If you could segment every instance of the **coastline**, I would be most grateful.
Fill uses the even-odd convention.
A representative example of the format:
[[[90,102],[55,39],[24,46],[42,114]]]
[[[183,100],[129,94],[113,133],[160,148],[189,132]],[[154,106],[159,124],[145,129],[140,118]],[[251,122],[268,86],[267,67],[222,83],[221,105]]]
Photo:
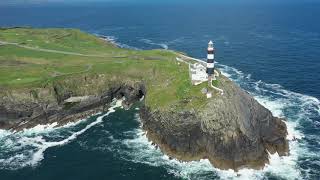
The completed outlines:
[[[236,171],[246,168],[259,170],[264,168],[269,162],[269,154],[278,154],[281,156],[289,156],[289,143],[287,139],[287,128],[284,119],[273,117],[270,111],[265,108],[245,92],[232,83],[228,83],[224,82],[226,93],[226,100],[216,99],[208,104],[209,109],[204,109],[201,111],[153,111],[145,107],[141,108],[140,115],[142,122],[142,128],[146,131],[146,135],[151,142],[159,147],[163,152],[171,157],[184,161],[197,161],[201,159],[208,159],[214,167],[224,170],[232,169]],[[240,114],[232,109],[238,109],[245,106],[247,110],[240,111]],[[236,131],[230,131],[233,127]],[[248,116],[241,116],[248,113]],[[246,124],[251,124],[247,127],[246,128]],[[228,82],[231,80],[224,79]]]
[[[199,86],[191,86],[189,80],[188,67],[176,62],[175,57],[180,55],[170,51],[150,51],[128,52],[127,50],[114,47],[114,44],[109,44],[105,39],[102,45],[100,39],[76,30],[63,30],[66,32],[57,34],[58,38],[71,36],[75,34],[90,39],[100,47],[111,48],[111,54],[118,50],[119,54],[134,53],[141,53],[141,57],[127,62],[131,68],[128,75],[113,71],[109,69],[112,73],[106,75],[101,73],[110,73],[103,68],[99,74],[81,71],[74,76],[61,79],[54,77],[53,83],[41,88],[28,90],[23,89],[19,92],[6,92],[0,105],[1,112],[0,117],[2,128],[18,131],[27,128],[31,128],[41,124],[49,124],[56,123],[62,125],[102,111],[115,99],[125,99],[122,103],[125,109],[129,109],[131,105],[145,97],[143,101],[145,106],[140,112],[143,123],[143,129],[147,131],[148,137],[167,153],[179,159],[187,161],[208,158],[214,166],[223,169],[230,169],[238,170],[244,167],[256,168],[260,169],[268,160],[267,150],[272,153],[278,153],[283,156],[289,152],[286,127],[282,120],[272,116],[271,112],[262,106],[248,94],[226,77],[222,76],[219,81],[219,87],[225,90],[225,96],[215,92],[212,99],[206,99],[200,91],[205,85]],[[149,68],[149,77],[141,71],[141,62],[146,63]],[[119,59],[115,58],[112,66],[116,69],[122,66]],[[116,72],[125,78],[115,77]],[[85,65],[89,67],[99,69],[99,67]],[[25,31],[29,33],[34,29],[29,29]],[[136,67],[132,67],[132,62],[136,63]],[[53,44],[54,48],[61,44]],[[74,40],[68,39],[69,44]],[[79,84],[88,84],[80,87]],[[161,67],[158,71],[155,67]],[[150,77],[157,80],[149,80]],[[96,61],[101,63],[100,58]],[[129,71],[124,69],[123,73]],[[107,64],[105,68],[111,65]]]

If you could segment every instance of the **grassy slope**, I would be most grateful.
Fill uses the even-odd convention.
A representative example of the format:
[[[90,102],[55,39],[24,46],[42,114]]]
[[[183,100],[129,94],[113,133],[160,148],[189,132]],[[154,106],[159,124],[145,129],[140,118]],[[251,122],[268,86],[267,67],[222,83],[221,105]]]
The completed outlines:
[[[7,90],[17,89],[30,90],[43,87],[60,79],[73,79],[75,89],[79,87],[77,83],[77,77],[86,76],[103,76],[110,79],[114,78],[129,81],[142,81],[146,82],[148,94],[146,100],[147,105],[153,108],[193,108],[197,109],[205,104],[206,100],[200,91],[206,84],[199,86],[192,86],[189,80],[188,67],[183,64],[178,64],[175,60],[176,55],[172,52],[163,50],[137,51],[125,49],[121,49],[96,37],[82,32],[78,30],[68,29],[39,29],[18,28],[14,29],[0,29],[0,41],[18,43],[23,46],[79,53],[89,55],[102,56],[104,57],[89,57],[74,55],[67,55],[59,53],[45,52],[29,49],[12,45],[0,45],[0,88]],[[92,83],[91,87],[95,87]]]

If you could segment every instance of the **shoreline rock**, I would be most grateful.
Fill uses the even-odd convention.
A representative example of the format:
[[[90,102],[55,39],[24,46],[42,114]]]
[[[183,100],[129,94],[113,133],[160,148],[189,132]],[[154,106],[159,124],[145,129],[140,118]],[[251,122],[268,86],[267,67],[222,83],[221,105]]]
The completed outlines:
[[[88,55],[69,52],[58,52],[61,54],[74,54],[72,60],[64,64],[67,57],[61,59],[55,56],[32,55],[34,50],[46,52],[57,52],[56,50],[33,48],[33,45],[18,47],[31,50],[28,56],[17,57],[13,51],[8,51],[4,58],[4,65],[10,65],[8,75],[0,89],[0,129],[19,131],[39,125],[54,124],[63,125],[71,121],[76,121],[105,110],[113,100],[125,98],[122,104],[125,109],[129,109],[133,103],[146,99],[140,109],[141,120],[149,140],[170,156],[185,161],[197,160],[207,158],[216,167],[223,169],[232,169],[237,170],[244,167],[259,169],[263,167],[268,161],[269,152],[284,155],[289,153],[286,124],[281,119],[273,117],[272,113],[261,105],[246,92],[222,75],[215,82],[216,86],[224,91],[224,96],[210,92],[211,99],[206,98],[201,89],[206,88],[212,88],[212,86],[202,85],[195,87],[189,83],[188,65],[177,62],[176,57],[187,57],[177,52],[161,50],[141,51],[122,50],[118,48],[111,42],[107,43],[96,37],[89,35],[78,30],[54,29],[37,30],[21,28],[21,35],[26,38],[16,38],[19,27],[12,29],[0,28],[8,34],[8,40],[25,44],[24,39],[46,43],[49,38],[53,48],[65,48],[89,53]],[[16,71],[24,70],[26,64],[25,81],[21,81],[23,77],[17,77]],[[62,73],[69,68],[73,69],[68,73]],[[93,57],[91,53],[99,53]],[[146,86],[150,92],[146,93]],[[74,45],[79,44],[79,49]],[[191,62],[192,58],[186,61]],[[83,72],[83,67],[87,68]]]
[[[144,104],[140,109],[140,115],[143,127],[149,140],[170,157],[183,161],[194,161],[202,159],[208,159],[214,167],[221,169],[232,169],[237,170],[244,168],[262,169],[269,160],[269,153],[273,154],[277,153],[281,156],[288,155],[289,151],[288,141],[286,140],[287,132],[286,125],[281,118],[273,117],[271,112],[258,103],[255,99],[227,78],[220,75],[220,86],[225,92],[223,96],[216,94],[210,99],[204,107],[198,109],[166,110],[154,109],[152,110]],[[6,129],[16,131],[34,127],[40,124],[44,125],[57,122],[59,126],[85,118],[99,112],[103,112],[112,101],[114,99],[118,99],[125,98],[122,104],[125,109],[129,109],[133,103],[140,101],[144,96],[148,96],[143,82],[125,83],[116,82],[108,86],[107,90],[97,95],[80,95],[61,85],[57,84],[50,88],[42,89],[41,92],[30,92],[28,96],[33,97],[26,100],[21,100],[21,98],[27,95],[16,94],[3,98],[0,104],[0,129]]]
[[[115,99],[119,99],[126,98],[122,103],[125,109],[129,109],[133,103],[139,101],[141,97],[143,97],[146,92],[143,84],[139,83],[131,85],[121,84],[115,85],[108,90],[98,95],[93,95],[86,98],[82,98],[82,101],[74,102],[64,101],[66,100],[70,100],[72,92],[66,91],[59,92],[54,87],[54,98],[50,100],[42,101],[37,100],[23,101],[12,98],[4,98],[0,103],[0,129],[4,129],[8,130],[17,131],[34,127],[40,124],[42,125],[51,124],[57,122],[59,127],[65,124],[79,120],[106,110],[111,102]]]
[[[153,111],[146,107],[141,108],[140,116],[143,124],[143,128],[147,133],[148,139],[159,146],[162,151],[170,156],[183,161],[191,161],[203,159],[208,159],[214,167],[221,169],[232,169],[237,171],[242,168],[262,169],[269,161],[269,153],[273,154],[277,153],[281,156],[288,155],[289,151],[288,141],[286,140],[287,132],[286,125],[282,119],[273,117],[271,112],[260,104],[246,92],[225,77],[221,77],[225,80],[221,87],[225,90],[225,95],[211,100],[203,109],[196,111],[183,111],[179,112],[169,111]]]

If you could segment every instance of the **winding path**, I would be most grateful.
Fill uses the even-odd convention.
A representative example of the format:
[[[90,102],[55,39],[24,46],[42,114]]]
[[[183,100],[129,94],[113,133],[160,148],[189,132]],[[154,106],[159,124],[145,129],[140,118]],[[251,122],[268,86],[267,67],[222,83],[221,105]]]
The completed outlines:
[[[220,92],[221,95],[225,94],[223,93],[225,92],[221,89],[217,87],[215,87],[212,83],[212,79],[210,83],[211,88],[212,88]]]
[[[80,74],[89,72],[92,68],[93,65],[91,64],[87,64],[86,67],[86,69],[82,71],[70,73],[62,73],[57,71],[53,71],[54,75],[53,73],[52,77],[56,77],[68,75]]]
[[[80,53],[72,52],[57,50],[48,49],[36,47],[34,47],[18,44],[20,43],[14,43],[10,42],[0,41],[0,46],[3,45],[12,45],[23,48],[32,50],[44,52],[55,53],[69,55],[73,55],[87,57],[97,57],[106,58],[110,58],[110,56],[93,55],[84,54]]]

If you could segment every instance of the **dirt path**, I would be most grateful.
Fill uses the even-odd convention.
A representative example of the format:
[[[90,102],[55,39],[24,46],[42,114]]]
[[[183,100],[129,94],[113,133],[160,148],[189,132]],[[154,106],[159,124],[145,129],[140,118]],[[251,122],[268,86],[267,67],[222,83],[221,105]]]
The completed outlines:
[[[222,89],[215,87],[212,83],[212,79],[210,83],[211,88],[212,88],[218,91],[218,93],[219,91],[222,96],[224,94],[224,92]]]
[[[178,58],[184,61],[183,59],[190,60],[191,61],[195,61],[205,66],[206,66],[206,62],[202,60],[187,56],[177,52],[170,50],[168,50],[174,53],[175,54],[181,58]]]
[[[97,57],[106,58],[110,58],[110,56],[93,55],[84,54],[80,53],[71,52],[58,50],[47,49],[35,47],[28,46],[22,45],[18,43],[14,43],[2,41],[0,41],[0,46],[3,45],[12,45],[23,48],[32,50],[44,52],[55,53],[69,55],[73,55],[87,57]]]
[[[50,76],[55,77],[56,77],[68,75],[80,74],[89,72],[92,68],[93,65],[91,64],[87,64],[86,67],[86,69],[82,71],[70,73],[62,73],[57,71],[53,71],[53,74]]]

